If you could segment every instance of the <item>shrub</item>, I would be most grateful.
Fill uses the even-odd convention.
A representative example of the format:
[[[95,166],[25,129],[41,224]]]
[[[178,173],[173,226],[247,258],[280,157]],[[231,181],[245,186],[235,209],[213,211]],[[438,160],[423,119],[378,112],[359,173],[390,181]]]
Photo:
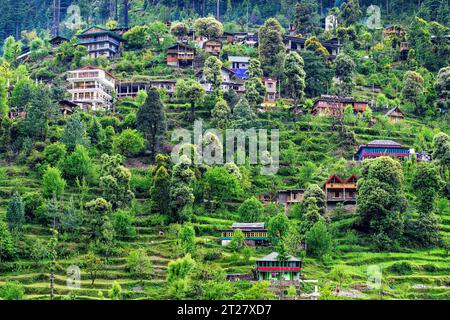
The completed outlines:
[[[12,282],[8,281],[1,287],[0,288],[0,298],[4,299],[5,300],[22,300],[25,293],[24,287],[23,286],[20,282],[16,282],[16,281]]]
[[[406,262],[397,262],[390,266],[388,269],[391,272],[400,275],[408,275],[413,273],[412,267],[410,263]]]
[[[115,232],[118,238],[123,240],[132,238],[136,236],[136,230],[133,224],[134,224],[134,217],[126,211],[121,210],[116,213],[115,213],[113,217],[114,221],[113,223]]]
[[[439,269],[435,266],[437,265],[431,264],[426,264],[422,266],[424,271],[432,273],[437,271]]]
[[[139,154],[143,150],[145,145],[145,141],[141,134],[136,130],[130,129],[126,129],[119,135],[114,137],[113,142],[113,150],[117,153],[119,153],[125,156],[135,156]]]

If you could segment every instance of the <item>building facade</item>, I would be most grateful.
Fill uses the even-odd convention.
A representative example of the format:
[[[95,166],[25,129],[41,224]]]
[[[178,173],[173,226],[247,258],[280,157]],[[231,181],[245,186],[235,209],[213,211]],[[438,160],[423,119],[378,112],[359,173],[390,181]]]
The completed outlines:
[[[167,49],[166,53],[166,57],[167,65],[171,66],[180,67],[188,67],[192,66],[194,61],[196,50],[192,48],[186,44],[182,43],[178,43],[173,46]]]
[[[235,231],[239,229],[243,232],[245,239],[245,245],[256,246],[266,245],[270,242],[267,230],[264,223],[233,223],[231,229],[225,229],[221,230],[221,242],[222,246],[228,245],[231,241]]]
[[[153,79],[148,81],[120,81],[116,82],[116,93],[118,98],[124,98],[126,97],[135,98],[140,90],[144,90],[146,91],[150,89],[150,88],[163,89],[170,95],[174,94],[176,86],[176,80],[168,79]]]
[[[311,112],[315,116],[339,116],[343,115],[345,107],[348,105],[352,106],[355,115],[362,114],[366,110],[368,106],[368,102],[361,100],[357,100],[351,97],[343,97],[323,95],[321,97],[316,99]]]
[[[277,98],[277,80],[275,79],[267,78],[263,78],[262,81],[266,88],[266,95],[264,101],[266,103],[275,103]]]
[[[68,90],[71,95],[71,102],[76,104],[86,111],[91,111],[106,110],[110,108],[112,104],[112,94],[115,88],[115,78],[108,72],[99,68],[91,66],[88,66],[77,70],[69,71],[68,76],[69,88]]]
[[[105,57],[110,58],[115,58],[119,56],[123,48],[124,40],[121,35],[113,31],[99,27],[91,27],[78,35],[79,41],[77,42],[81,45],[85,46],[88,51],[89,58]]]
[[[350,176],[348,179],[344,180],[335,174],[332,174],[329,178],[324,184],[324,188],[326,196],[327,203],[355,203],[357,194],[357,182],[358,178],[354,175]]]
[[[274,280],[281,281],[279,280],[290,281],[300,281],[302,261],[294,257],[290,256],[285,261],[281,261],[278,257],[279,254],[277,252],[273,252],[268,255],[256,261],[256,265],[257,273],[258,280]]]
[[[398,122],[403,120],[404,118],[404,113],[400,110],[401,109],[397,106],[388,111],[385,115],[386,116],[393,122]]]
[[[356,156],[357,160],[361,161],[367,159],[375,158],[383,156],[387,156],[400,159],[401,160],[406,159],[410,159],[410,148],[404,147],[400,144],[391,140],[375,140],[367,144],[359,146]]]
[[[250,57],[244,56],[228,56],[228,61],[229,61],[231,65],[231,69],[235,72],[236,76],[240,79],[245,79],[249,77],[247,73],[249,66]]]
[[[210,39],[212,40],[208,40],[203,43],[203,48],[205,51],[205,52],[216,55],[219,55],[222,49],[222,42],[218,40],[214,39]]]

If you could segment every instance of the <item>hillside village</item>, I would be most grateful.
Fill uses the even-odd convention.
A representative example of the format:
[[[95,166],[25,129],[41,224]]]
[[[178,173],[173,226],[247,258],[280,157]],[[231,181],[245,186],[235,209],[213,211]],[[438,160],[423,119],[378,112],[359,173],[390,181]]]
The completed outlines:
[[[0,68],[0,299],[195,299],[258,299],[326,300],[331,299],[448,299],[450,295],[450,120],[450,33],[448,17],[441,21],[427,1],[404,23],[388,21],[373,29],[362,17],[367,7],[354,0],[341,1],[324,14],[323,1],[304,1],[293,3],[291,18],[269,17],[259,23],[237,26],[219,14],[178,20],[154,20],[133,24],[123,17],[85,25],[71,33],[55,20],[51,30],[24,30],[20,37],[4,37]],[[279,160],[273,156],[275,142],[270,139],[271,152],[255,154],[249,134],[254,130],[279,131]],[[242,164],[239,151],[228,162],[222,142],[227,141],[229,128],[245,139]],[[204,127],[201,134],[177,149],[179,129],[194,133],[200,121]],[[194,161],[213,147],[216,163]],[[274,174],[263,174],[267,165],[278,168]],[[258,164],[251,163],[252,155],[258,158]]]

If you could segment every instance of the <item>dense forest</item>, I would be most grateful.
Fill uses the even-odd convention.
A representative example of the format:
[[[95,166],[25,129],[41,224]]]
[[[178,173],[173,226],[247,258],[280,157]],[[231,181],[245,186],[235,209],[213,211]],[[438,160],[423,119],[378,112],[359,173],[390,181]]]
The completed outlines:
[[[194,300],[409,299],[450,299],[450,10],[448,0],[332,0],[243,0],[132,0],[24,1],[0,0],[0,300],[190,299]],[[227,144],[236,140],[243,147],[229,156]]]
[[[264,0],[260,1],[244,0],[143,0],[60,0],[60,21],[73,20],[73,12],[67,9],[72,5],[79,5],[81,18],[86,26],[94,24],[103,24],[110,20],[118,20],[121,25],[125,25],[126,15],[129,25],[138,25],[158,21],[171,21],[193,19],[203,16],[212,15],[217,17],[217,13],[227,29],[227,22],[235,22],[242,27],[247,25],[259,25],[269,17],[276,17],[285,28],[292,22],[295,14],[293,9],[297,0]],[[54,14],[54,0],[31,0],[27,1],[1,0],[2,15],[0,19],[0,40],[12,34],[18,39],[22,31],[38,31],[41,35],[51,30]],[[429,21],[436,21],[446,25],[450,16],[448,0],[361,0],[360,5],[365,18],[369,17],[366,11],[368,6],[375,5],[380,6],[382,19],[386,23],[402,22],[407,24],[411,18],[417,15]],[[315,6],[318,17],[326,15],[329,10],[340,7],[342,0],[322,0],[318,1],[310,0]],[[229,31],[233,31],[236,26],[228,25]],[[72,30],[65,30],[67,36]]]

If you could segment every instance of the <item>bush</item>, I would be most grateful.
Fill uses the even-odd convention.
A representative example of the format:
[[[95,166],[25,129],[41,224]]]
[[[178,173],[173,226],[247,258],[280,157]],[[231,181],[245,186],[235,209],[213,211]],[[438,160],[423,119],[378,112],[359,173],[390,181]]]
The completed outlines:
[[[119,135],[114,137],[113,142],[113,148],[114,152],[124,155],[129,157],[138,155],[144,148],[145,144],[145,141],[141,134],[136,130],[130,129],[126,129]]]
[[[431,264],[426,264],[422,266],[424,271],[432,273],[437,271],[439,269],[435,266],[437,265]]]
[[[24,296],[25,292],[24,288],[22,284],[18,282],[11,282],[7,281],[1,288],[0,286],[0,298],[1,298],[5,300],[22,300]]]
[[[114,222],[113,223],[114,229],[118,238],[123,240],[132,238],[136,236],[136,230],[133,224],[134,224],[134,217],[126,211],[121,210],[114,214],[113,218]]]
[[[412,267],[410,263],[406,262],[397,262],[390,266],[388,269],[391,272],[400,275],[409,275],[413,273]]]

